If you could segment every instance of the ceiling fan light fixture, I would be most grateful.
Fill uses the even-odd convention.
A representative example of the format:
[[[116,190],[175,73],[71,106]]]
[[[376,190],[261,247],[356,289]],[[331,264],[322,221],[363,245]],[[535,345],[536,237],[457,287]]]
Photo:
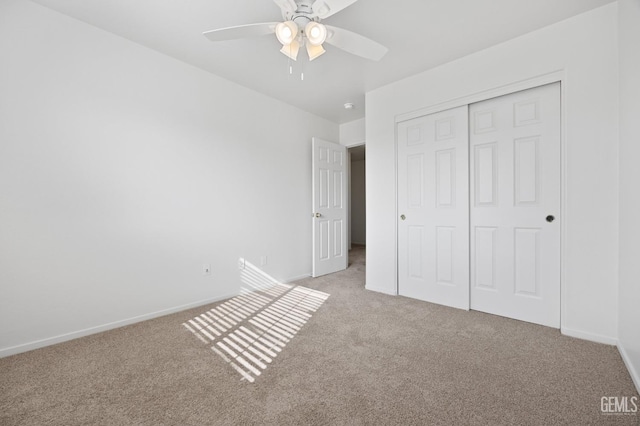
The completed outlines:
[[[280,51],[282,53],[286,56],[293,60],[297,60],[297,56],[299,51],[299,47],[300,47],[299,43],[297,40],[293,40],[292,42],[287,45],[284,45]]]
[[[282,47],[281,52],[291,59],[296,60],[301,47],[305,47],[311,61],[326,53],[323,44],[327,43],[351,54],[373,61],[380,61],[388,51],[386,47],[368,38],[345,29],[322,24],[323,20],[337,13],[353,4],[359,0],[273,0],[280,8],[284,22],[266,22],[240,25],[206,31],[202,34],[212,42],[217,42],[275,34]]]
[[[298,31],[297,25],[292,21],[286,21],[277,24],[275,30],[276,36],[278,40],[283,46],[287,46],[293,43],[296,39]]]
[[[314,45],[307,40],[306,47],[310,62],[311,61],[312,61],[320,56],[326,52],[322,45]]]
[[[327,28],[322,24],[314,21],[310,21],[305,27],[304,33],[309,43],[315,46],[319,46],[323,44],[327,37]]]

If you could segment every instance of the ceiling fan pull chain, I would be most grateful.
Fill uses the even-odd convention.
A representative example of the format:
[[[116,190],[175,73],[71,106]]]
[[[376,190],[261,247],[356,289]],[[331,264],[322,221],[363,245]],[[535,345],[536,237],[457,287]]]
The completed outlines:
[[[293,63],[290,57],[289,56],[287,61],[288,69],[289,72],[288,75],[289,80],[293,74]]]

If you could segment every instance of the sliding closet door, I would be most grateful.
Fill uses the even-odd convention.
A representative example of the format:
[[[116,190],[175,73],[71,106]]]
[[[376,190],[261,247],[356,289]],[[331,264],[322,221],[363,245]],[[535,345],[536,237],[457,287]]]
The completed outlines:
[[[468,167],[468,107],[464,106],[458,108],[398,123],[398,254],[399,294],[405,296],[469,310],[469,248]]]
[[[560,84],[556,83],[474,104],[469,107],[470,128],[470,180],[471,302],[472,309],[557,328],[560,326],[560,166]]]

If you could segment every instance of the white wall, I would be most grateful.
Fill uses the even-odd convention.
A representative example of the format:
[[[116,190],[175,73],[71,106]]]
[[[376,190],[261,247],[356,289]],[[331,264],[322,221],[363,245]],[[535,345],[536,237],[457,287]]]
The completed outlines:
[[[241,286],[237,261],[240,256],[259,266],[259,256],[268,255],[267,273],[282,281],[311,273],[311,222],[308,214],[311,203],[311,136],[338,140],[339,126],[28,1],[4,0],[0,4],[0,224],[0,355],[5,355],[122,324],[134,319],[236,294]],[[202,264],[212,264],[212,276],[202,276]]]
[[[350,183],[351,187],[351,242],[355,244],[366,244],[366,196],[365,173],[365,160],[351,161]]]
[[[356,120],[341,124],[339,128],[340,140],[340,144],[348,147],[352,146],[361,145],[365,143],[365,118]]]
[[[619,44],[620,66],[620,236],[619,347],[635,382],[636,387],[640,393],[640,219],[640,168],[638,162],[640,158],[640,35],[640,0],[619,0]]]
[[[394,294],[396,290],[396,199],[394,121],[396,116],[560,70],[564,72],[563,91],[566,155],[564,159],[566,176],[564,222],[564,259],[562,329],[565,333],[602,342],[614,343],[617,336],[618,280],[618,219],[617,124],[618,120],[617,23],[617,4],[614,3],[542,29],[368,93],[366,97],[367,174],[367,289]]]

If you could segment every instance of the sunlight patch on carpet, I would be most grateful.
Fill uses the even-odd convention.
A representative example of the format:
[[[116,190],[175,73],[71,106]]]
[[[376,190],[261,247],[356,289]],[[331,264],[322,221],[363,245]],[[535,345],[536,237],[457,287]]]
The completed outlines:
[[[327,299],[331,295],[301,286],[294,286],[280,283],[242,258],[245,266],[241,274],[243,285],[242,294],[226,301],[212,309],[182,324],[204,344],[213,344],[210,348],[240,374],[242,379],[252,382],[261,374]]]

